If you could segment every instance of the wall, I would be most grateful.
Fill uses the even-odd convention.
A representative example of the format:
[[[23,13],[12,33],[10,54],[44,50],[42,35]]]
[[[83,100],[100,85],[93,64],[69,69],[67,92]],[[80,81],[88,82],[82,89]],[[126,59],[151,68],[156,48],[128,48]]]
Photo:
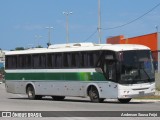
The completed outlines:
[[[157,45],[158,41],[158,34],[156,33],[152,33],[150,34],[144,35],[130,38],[126,38],[122,35],[108,38],[107,39],[106,43],[115,44],[139,44],[147,46],[153,51],[157,51],[158,49],[158,43]],[[159,46],[160,48],[160,45]]]

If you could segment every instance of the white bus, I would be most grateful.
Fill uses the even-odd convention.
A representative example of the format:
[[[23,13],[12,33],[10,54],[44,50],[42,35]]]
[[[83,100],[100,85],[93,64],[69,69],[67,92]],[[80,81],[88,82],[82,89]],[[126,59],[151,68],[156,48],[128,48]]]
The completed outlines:
[[[133,98],[141,96],[154,95],[155,91],[155,80],[153,62],[151,52],[149,48],[145,46],[139,45],[120,45],[104,44],[82,43],[62,45],[52,45],[48,48],[35,49],[31,49],[19,51],[11,51],[6,53],[5,68],[6,75],[5,76],[6,82],[5,80],[6,88],[7,92],[11,93],[20,94],[27,94],[29,99],[40,99],[44,96],[51,96],[55,100],[63,100],[67,96],[81,97],[85,97],[89,96],[92,102],[102,102],[106,99],[118,99],[122,103],[127,103]]]

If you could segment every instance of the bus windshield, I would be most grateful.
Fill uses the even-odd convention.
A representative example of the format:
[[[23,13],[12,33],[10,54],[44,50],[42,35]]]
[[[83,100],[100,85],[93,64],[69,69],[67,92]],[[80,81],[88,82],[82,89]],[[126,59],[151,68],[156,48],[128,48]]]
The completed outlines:
[[[137,84],[142,83],[153,82],[155,81],[154,74],[153,60],[152,59],[151,52],[148,50],[134,50],[130,51],[127,51],[119,52],[120,68],[120,79],[119,83],[122,84]]]

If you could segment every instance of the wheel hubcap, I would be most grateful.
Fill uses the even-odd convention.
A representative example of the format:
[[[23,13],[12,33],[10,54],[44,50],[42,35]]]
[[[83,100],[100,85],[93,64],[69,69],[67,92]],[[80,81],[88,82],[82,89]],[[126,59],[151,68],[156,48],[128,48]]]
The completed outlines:
[[[30,90],[28,93],[28,94],[30,97],[34,95],[33,94]]]
[[[98,98],[97,94],[93,91],[91,91],[91,98],[93,99],[97,99]]]

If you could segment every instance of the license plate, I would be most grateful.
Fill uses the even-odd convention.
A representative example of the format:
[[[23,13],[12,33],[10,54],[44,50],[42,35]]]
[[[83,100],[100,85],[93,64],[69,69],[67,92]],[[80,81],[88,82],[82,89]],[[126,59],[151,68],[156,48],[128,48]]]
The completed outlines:
[[[144,95],[144,91],[140,91],[139,94],[140,95]]]

